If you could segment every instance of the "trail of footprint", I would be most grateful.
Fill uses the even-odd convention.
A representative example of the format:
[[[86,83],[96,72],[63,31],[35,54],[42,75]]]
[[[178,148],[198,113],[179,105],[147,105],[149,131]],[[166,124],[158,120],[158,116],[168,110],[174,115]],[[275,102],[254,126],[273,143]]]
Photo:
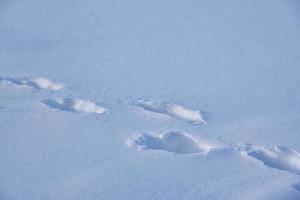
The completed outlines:
[[[136,138],[127,140],[127,146],[140,150],[144,149],[157,150],[161,150],[178,154],[200,154],[204,155],[208,154],[211,150],[215,148],[215,146],[204,141],[195,138],[191,135],[187,133],[183,132],[168,132],[166,133],[142,134]]]
[[[248,157],[251,157],[262,162],[265,165],[269,167],[284,170],[300,175],[300,154],[296,151],[292,149],[285,147],[276,146],[273,148],[268,148],[256,146],[249,144],[239,144],[235,150],[240,151],[241,155]]]
[[[133,105],[139,107],[143,108],[145,110],[157,113],[163,114],[179,119],[186,121],[193,124],[201,125],[205,123],[206,123],[203,116],[200,111],[191,109],[178,105],[163,101],[155,101],[151,100],[139,99],[134,102]]]
[[[15,85],[19,85],[28,86],[32,88],[38,89],[55,90],[59,90],[63,88],[65,84],[54,82],[46,78],[40,77],[21,76],[19,77],[10,78],[6,77],[0,77],[0,81],[2,82],[6,82],[5,81]]]
[[[80,99],[64,98],[60,98],[54,99],[48,98],[41,101],[43,103],[49,107],[71,112],[90,113],[103,114],[108,112],[108,109],[104,108],[99,106],[93,102],[85,100]]]
[[[188,133],[182,132],[166,132],[168,133],[142,134],[136,138],[130,139],[128,140],[127,145],[132,148],[140,149],[159,150],[179,154],[195,154],[206,155],[218,147],[207,142],[194,137]],[[250,157],[263,163],[265,166],[291,172],[300,176],[300,154],[296,151],[292,149],[284,147],[276,146],[273,148],[269,148],[257,146],[250,144],[240,144],[232,148],[233,152],[237,152],[246,157]],[[145,110],[166,115],[194,124],[201,125],[206,123],[202,113],[197,110],[193,110],[180,105],[178,105],[163,101],[156,101],[141,99],[135,101],[133,105],[141,108]],[[99,106],[93,102],[81,99],[63,98],[54,99],[48,98],[40,101],[49,107],[71,112],[90,113],[103,114],[108,112],[107,109]],[[0,77],[0,82],[7,82],[14,85],[19,85],[26,86],[40,90],[40,89],[51,90],[59,90],[63,88],[65,84],[58,83],[42,77],[21,76],[12,78],[4,77]],[[300,183],[296,183],[291,186],[300,192]],[[0,106],[0,110],[5,108]]]

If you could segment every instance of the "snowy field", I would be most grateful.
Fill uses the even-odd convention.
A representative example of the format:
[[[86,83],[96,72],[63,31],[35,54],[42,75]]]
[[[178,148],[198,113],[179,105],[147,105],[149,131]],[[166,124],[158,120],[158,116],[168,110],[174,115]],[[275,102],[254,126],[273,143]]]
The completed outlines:
[[[106,0],[0,0],[0,200],[300,200],[300,2],[295,0]]]

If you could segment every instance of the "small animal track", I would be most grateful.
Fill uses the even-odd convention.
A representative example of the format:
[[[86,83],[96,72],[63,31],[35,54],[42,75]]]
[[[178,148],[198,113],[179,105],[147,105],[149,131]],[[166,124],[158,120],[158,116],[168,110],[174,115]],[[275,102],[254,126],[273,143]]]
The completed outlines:
[[[265,165],[269,167],[284,170],[300,175],[300,154],[296,151],[295,150],[284,147],[276,146],[274,148],[270,148],[260,147],[249,144],[239,144],[237,149],[240,151],[243,156],[246,156],[251,157],[260,161]]]
[[[200,154],[204,155],[208,154],[211,150],[215,148],[214,146],[208,143],[195,138],[191,135],[187,133],[181,132],[166,132],[168,133],[146,134],[142,134],[134,139],[129,139],[127,143],[129,147],[138,149],[139,150],[145,149],[156,150],[161,150],[178,154]]]
[[[139,107],[143,108],[145,110],[157,113],[163,114],[179,119],[186,121],[193,124],[201,125],[205,123],[206,123],[203,116],[200,111],[194,110],[178,105],[163,101],[154,101],[142,99],[141,99],[134,101],[133,105]]]
[[[48,98],[41,101],[43,103],[49,107],[71,112],[87,113],[91,113],[102,114],[109,112],[108,111],[107,109],[99,106],[93,102],[85,100],[80,99],[64,98],[60,98],[54,99]]]
[[[54,82],[46,78],[40,77],[35,77],[23,76],[19,76],[21,77],[10,78],[4,77],[0,77],[0,81],[3,82],[5,81],[15,85],[29,86],[29,87],[37,89],[54,90],[59,90],[63,88],[64,86],[64,84]]]

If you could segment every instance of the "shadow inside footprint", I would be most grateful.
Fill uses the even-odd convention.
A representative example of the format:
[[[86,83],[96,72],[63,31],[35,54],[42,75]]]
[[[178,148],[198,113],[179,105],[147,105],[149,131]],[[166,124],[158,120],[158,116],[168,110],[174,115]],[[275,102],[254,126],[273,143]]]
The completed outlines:
[[[300,192],[300,183],[294,183],[292,186],[293,188]]]
[[[103,114],[108,112],[109,111],[105,108],[99,106],[93,102],[80,99],[65,98],[61,98],[55,99],[48,98],[41,101],[41,102],[48,106],[48,107],[58,109],[65,111],[73,112],[86,113],[90,113]]]
[[[59,99],[52,99],[48,98],[41,101],[41,102],[48,106],[52,108],[60,109],[61,110],[75,112],[74,107],[75,103],[71,98]]]

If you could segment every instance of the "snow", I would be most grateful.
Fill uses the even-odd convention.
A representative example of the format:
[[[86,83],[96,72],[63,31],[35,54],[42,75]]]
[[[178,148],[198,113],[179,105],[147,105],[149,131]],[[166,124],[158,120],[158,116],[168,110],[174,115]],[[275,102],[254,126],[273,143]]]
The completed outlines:
[[[242,1],[234,0],[185,0],[142,1],[134,0],[63,0],[57,1],[35,0],[3,0],[0,4],[0,133],[0,199],[7,200],[83,200],[103,199],[142,200],[162,199],[167,200],[296,200],[300,199],[299,179],[300,125],[300,61],[299,57],[300,39],[300,3],[295,0],[246,0]]]

